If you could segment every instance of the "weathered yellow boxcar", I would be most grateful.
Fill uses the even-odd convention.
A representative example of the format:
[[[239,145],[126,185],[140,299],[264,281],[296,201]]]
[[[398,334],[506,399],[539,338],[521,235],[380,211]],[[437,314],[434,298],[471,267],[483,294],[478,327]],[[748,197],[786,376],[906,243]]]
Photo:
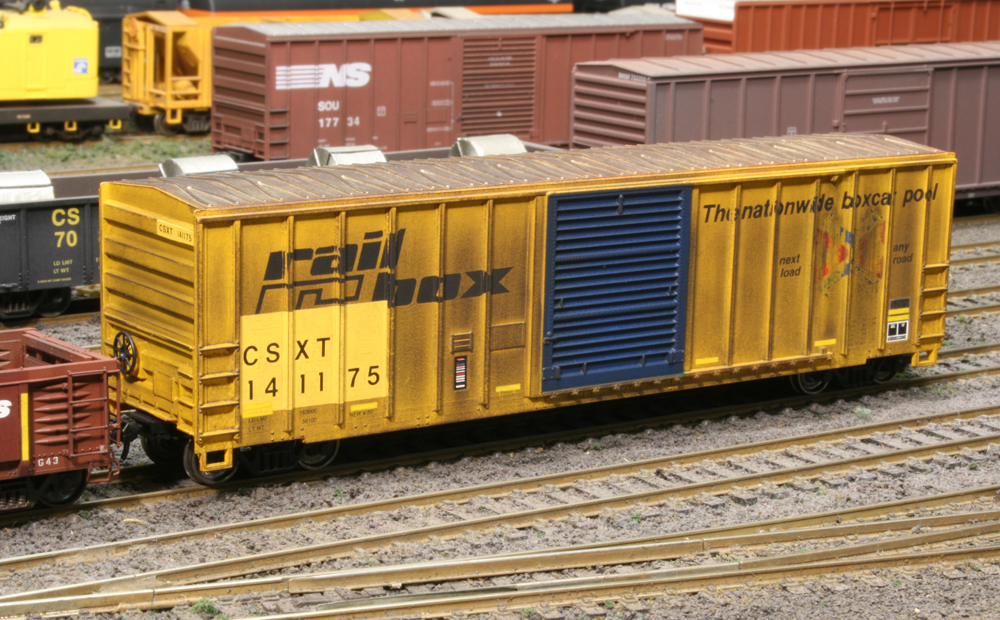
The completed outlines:
[[[805,391],[820,390],[834,373],[846,381],[888,378],[904,359],[918,365],[934,363],[943,333],[955,156],[889,136],[837,134],[712,142],[215,175],[104,184],[102,191],[103,350],[123,359],[123,401],[191,437],[185,454],[189,472],[202,483],[226,479],[239,460],[257,472],[325,461],[339,438],[669,390],[786,374]]]

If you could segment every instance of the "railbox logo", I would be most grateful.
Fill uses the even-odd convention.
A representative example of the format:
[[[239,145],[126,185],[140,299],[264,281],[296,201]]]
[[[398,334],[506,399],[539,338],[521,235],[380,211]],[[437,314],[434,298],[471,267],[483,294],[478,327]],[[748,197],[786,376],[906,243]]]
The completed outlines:
[[[334,245],[316,248],[297,248],[290,252],[280,250],[269,253],[254,315],[262,314],[267,292],[291,289],[296,292],[294,310],[365,301],[388,301],[392,307],[408,306],[416,299],[417,304],[446,302],[461,298],[473,298],[488,294],[496,295],[510,292],[501,281],[515,268],[507,267],[439,275],[430,275],[420,278],[396,278],[394,271],[400,259],[407,231],[403,228],[384,239],[382,230],[366,232],[360,248],[354,243],[341,248]],[[291,276],[292,265],[300,262],[309,262],[309,279],[294,280]],[[343,282],[347,285],[343,299],[332,291],[332,285]]]
[[[336,88],[351,87],[362,87],[368,84],[370,80],[371,64],[362,62],[340,64],[331,64],[276,66],[275,88],[279,90],[312,89],[326,88],[332,86]]]

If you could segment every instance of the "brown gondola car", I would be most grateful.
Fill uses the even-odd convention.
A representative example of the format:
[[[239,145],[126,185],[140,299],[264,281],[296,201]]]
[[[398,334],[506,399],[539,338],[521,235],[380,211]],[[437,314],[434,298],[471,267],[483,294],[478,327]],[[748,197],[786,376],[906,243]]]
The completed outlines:
[[[118,471],[118,463],[111,450],[111,443],[118,440],[117,402],[109,398],[109,377],[119,374],[117,361],[58,340],[32,329],[0,330],[0,511],[27,508],[39,503],[50,506],[72,503],[82,494],[88,481],[106,480]]]
[[[678,0],[677,15],[704,23],[705,48],[708,53],[754,52],[905,44],[986,41],[1000,38],[1000,0],[844,0]]]
[[[1000,194],[1000,153],[995,146],[1000,137],[1000,108],[994,100],[1000,86],[1000,41],[981,43],[914,45],[804,51],[616,60],[579,64],[574,71],[572,142],[576,148],[834,132],[888,134],[955,153],[958,158],[957,199],[980,198]]]
[[[575,63],[598,59],[702,53],[701,24],[667,15],[560,15],[449,20],[257,24],[215,28],[213,39],[212,149],[235,152],[268,161],[308,156],[314,147],[373,144],[386,151],[450,146],[457,137],[509,133],[522,139],[549,145],[562,145],[568,142],[572,68]]]

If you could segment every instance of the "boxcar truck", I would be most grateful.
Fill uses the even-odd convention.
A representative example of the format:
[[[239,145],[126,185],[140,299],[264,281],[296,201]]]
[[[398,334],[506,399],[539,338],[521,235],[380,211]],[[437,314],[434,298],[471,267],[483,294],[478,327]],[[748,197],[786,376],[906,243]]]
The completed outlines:
[[[785,375],[802,391],[820,391],[834,376],[844,383],[888,380],[903,364],[932,365],[943,337],[955,160],[952,154],[890,136],[834,134],[615,148],[223,174],[104,184],[101,189],[103,350],[122,359],[121,397],[148,429],[149,443],[181,451],[190,476],[207,484],[223,481],[241,464],[257,473],[324,464],[342,438],[672,390]]]

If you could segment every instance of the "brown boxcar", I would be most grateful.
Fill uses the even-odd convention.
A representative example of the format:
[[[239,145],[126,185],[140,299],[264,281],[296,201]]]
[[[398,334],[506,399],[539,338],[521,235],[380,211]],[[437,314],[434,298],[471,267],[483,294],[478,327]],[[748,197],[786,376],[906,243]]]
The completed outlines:
[[[577,62],[610,58],[702,53],[700,24],[668,15],[564,15],[525,17],[496,17],[470,20],[388,21],[348,23],[260,24],[216,28],[213,39],[214,88],[212,118],[212,148],[247,154],[265,160],[306,157],[315,146],[374,144],[387,151],[449,146],[460,136],[510,133],[529,141],[562,145],[568,141],[572,67]]]
[[[703,22],[705,49],[710,53],[778,51],[901,44],[985,41],[1000,38],[1000,0],[936,0],[932,2],[921,0],[741,0],[678,0],[677,15]]]
[[[117,472],[118,464],[111,451],[111,441],[118,441],[117,402],[109,400],[109,377],[118,373],[118,362],[42,334],[32,329],[0,330],[0,510],[24,508],[39,502],[50,506],[70,503],[79,497],[95,469],[102,469],[105,477]]]
[[[955,153],[959,162],[957,188],[960,199],[1000,193],[1000,104],[1000,42],[920,45],[852,49],[623,60],[582,64],[575,69],[572,139],[574,146],[600,146],[835,132],[886,133]]]

